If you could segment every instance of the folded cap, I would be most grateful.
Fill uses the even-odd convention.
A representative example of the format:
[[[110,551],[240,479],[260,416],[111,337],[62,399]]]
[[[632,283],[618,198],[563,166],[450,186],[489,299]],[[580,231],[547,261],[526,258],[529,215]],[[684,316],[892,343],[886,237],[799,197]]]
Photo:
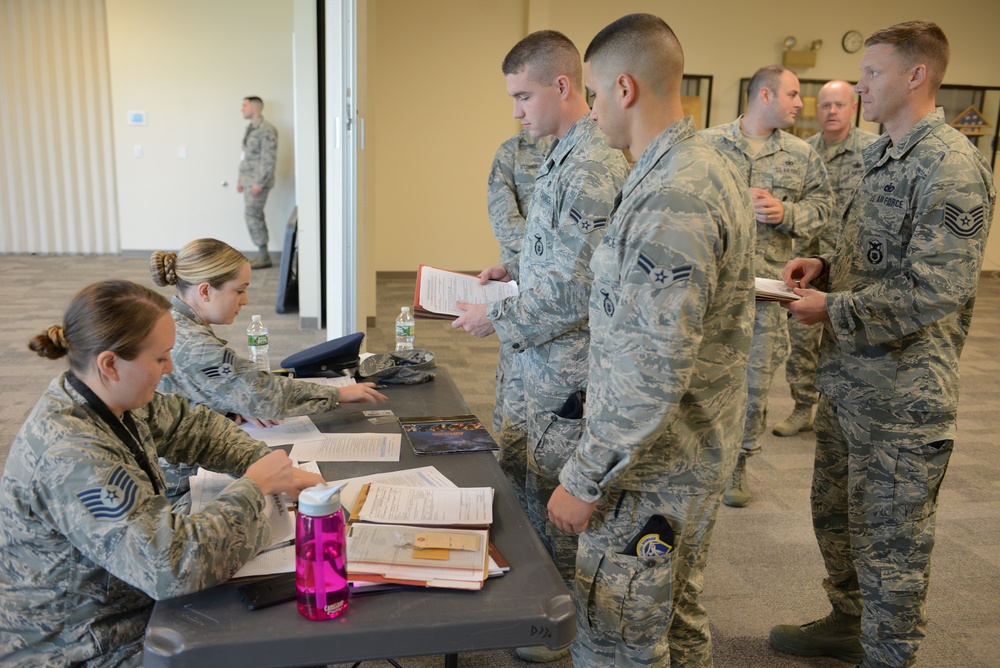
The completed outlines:
[[[281,367],[294,371],[296,376],[303,377],[320,374],[327,371],[335,371],[358,365],[360,349],[365,333],[358,332],[319,344],[294,354],[282,360]]]

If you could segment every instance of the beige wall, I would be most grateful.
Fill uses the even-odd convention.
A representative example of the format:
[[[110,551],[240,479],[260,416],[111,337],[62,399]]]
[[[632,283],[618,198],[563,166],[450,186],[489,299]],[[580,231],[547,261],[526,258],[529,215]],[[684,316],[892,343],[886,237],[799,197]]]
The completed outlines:
[[[280,132],[276,183],[266,206],[272,249],[281,249],[285,224],[294,206],[292,54],[293,2],[269,0],[106,0],[112,95],[112,118],[122,250],[174,249],[199,236],[215,236],[240,249],[253,249],[243,218],[242,196],[235,192],[241,141],[246,123],[240,112],[241,99],[248,95],[259,95],[265,102],[264,115]],[[143,127],[128,126],[125,113],[132,110],[146,111],[149,125]],[[143,157],[134,157],[135,146],[142,146]],[[181,146],[187,150],[187,159],[178,157]]]
[[[855,28],[864,34],[904,19],[919,18],[937,21],[949,36],[953,52],[946,83],[1000,86],[1000,42],[994,33],[1000,21],[1000,4],[993,0],[972,0],[959,10],[934,0],[887,1],[843,0],[836,4],[839,14],[821,16],[814,5],[758,0],[747,14],[745,2],[669,3],[662,0],[527,0],[520,2],[494,2],[459,0],[370,0],[370,32],[369,193],[368,226],[375,240],[370,257],[371,271],[414,271],[418,262],[475,271],[496,261],[498,248],[490,233],[485,204],[486,179],[494,149],[519,127],[512,120],[499,63],[509,48],[528,31],[552,27],[566,33],[583,51],[597,30],[625,13],[643,11],[659,14],[674,28],[686,51],[686,72],[714,75],[712,124],[727,122],[736,117],[739,80],[760,66],[780,61],[783,38],[793,34],[802,45],[821,38],[824,43],[816,67],[799,72],[804,79],[855,78],[861,54],[846,54],[839,45],[844,32]],[[1000,270],[1000,233],[992,235],[985,269]]]

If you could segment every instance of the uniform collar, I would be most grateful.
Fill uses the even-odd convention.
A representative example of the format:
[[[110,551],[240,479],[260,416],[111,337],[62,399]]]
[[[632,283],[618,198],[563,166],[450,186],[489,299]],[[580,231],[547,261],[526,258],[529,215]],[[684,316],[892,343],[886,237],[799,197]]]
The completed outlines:
[[[908,130],[899,143],[891,146],[891,139],[888,133],[883,134],[879,139],[864,151],[866,165],[873,161],[877,164],[882,164],[889,159],[899,160],[905,157],[909,152],[915,146],[929,134],[945,123],[943,108],[939,107],[927,114]]]
[[[576,121],[562,137],[555,141],[538,172],[539,176],[549,173],[558,165],[563,163],[576,145],[580,143],[587,135],[593,132],[592,126],[597,127],[590,119],[588,113]]]
[[[622,188],[622,198],[627,197],[641,182],[652,168],[661,161],[663,156],[679,143],[694,136],[696,132],[693,116],[688,116],[673,123],[654,138],[639,157]]]
[[[749,143],[744,136],[741,129],[741,121],[745,115],[741,115],[727,126],[727,135],[731,142],[751,160],[770,155],[787,148],[787,143],[791,135],[781,130],[775,130],[768,136],[760,150],[756,155],[752,155],[752,150]]]

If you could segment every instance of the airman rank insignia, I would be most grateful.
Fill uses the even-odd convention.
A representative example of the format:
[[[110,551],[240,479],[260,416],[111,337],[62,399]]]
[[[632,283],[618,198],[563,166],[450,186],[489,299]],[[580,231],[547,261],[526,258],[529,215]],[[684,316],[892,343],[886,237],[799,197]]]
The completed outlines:
[[[544,250],[544,246],[542,242],[542,236],[537,234],[533,236],[535,236],[535,241],[533,247],[535,254],[539,256],[543,255]]]
[[[651,283],[658,288],[667,287],[677,283],[688,279],[692,271],[692,265],[685,265],[676,267],[669,269],[663,267],[655,266],[653,260],[643,253],[639,253],[639,258],[637,263],[640,269],[646,273]]]
[[[116,519],[127,513],[134,506],[138,488],[136,483],[120,464],[111,473],[102,486],[89,489],[78,492],[77,496],[91,514],[97,519]]]
[[[949,202],[945,204],[944,218],[945,226],[951,233],[960,238],[966,239],[974,236],[981,231],[985,222],[985,208],[981,203],[967,212],[960,207]]]
[[[606,227],[608,219],[606,217],[592,218],[586,218],[573,207],[570,212],[570,216],[577,225],[581,232],[588,234],[596,230]]]
[[[201,370],[208,378],[230,378],[235,372],[235,368],[233,363],[235,359],[235,355],[231,350],[226,349],[224,354],[222,363],[216,366],[206,367]]]
[[[880,265],[885,258],[886,243],[884,238],[872,236],[864,237],[862,251],[867,265],[872,267]]]
[[[601,289],[600,292],[603,296],[603,302],[602,306],[604,311],[608,317],[613,317],[615,309],[615,305],[609,294],[606,290]]]

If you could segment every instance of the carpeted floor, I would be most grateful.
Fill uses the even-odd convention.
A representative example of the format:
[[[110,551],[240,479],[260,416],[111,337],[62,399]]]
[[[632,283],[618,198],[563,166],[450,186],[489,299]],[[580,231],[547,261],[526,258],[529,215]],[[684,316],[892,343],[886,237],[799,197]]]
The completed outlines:
[[[993,644],[1000,631],[1000,463],[994,452],[1000,428],[1000,354],[1000,278],[983,277],[972,330],[962,360],[960,434],[941,496],[928,609],[927,637],[918,656],[917,666],[979,668],[1000,666],[1000,653]],[[767,433],[762,454],[749,462],[749,476],[755,500],[745,509],[721,509],[707,571],[703,599],[712,620],[715,665],[721,668],[839,667],[847,665],[830,659],[803,659],[776,654],[767,644],[767,631],[776,623],[802,622],[824,615],[829,610],[820,583],[823,573],[809,518],[808,492],[812,465],[812,433],[782,439]],[[64,368],[64,363],[40,359],[26,349],[27,339],[61,318],[62,310],[78,287],[105,277],[124,277],[151,285],[145,258],[4,256],[0,260],[0,313],[7,336],[0,346],[0,463],[4,460],[17,431],[49,380]],[[482,340],[451,330],[449,322],[418,320],[415,344],[434,351],[439,364],[448,368],[473,411],[488,422],[492,412],[497,345],[494,338]],[[251,303],[233,326],[215,329],[239,350],[251,313],[261,313],[270,330],[272,363],[326,338],[321,331],[299,332],[297,314],[275,315],[276,269],[255,271],[250,291]],[[392,325],[401,305],[412,304],[412,279],[379,280],[377,326],[367,331],[366,346],[372,353],[393,349]],[[526,666],[510,649],[460,655],[461,667],[505,668]],[[773,388],[770,425],[784,418],[793,406],[781,373]],[[429,668],[444,665],[440,656],[399,659],[404,668]],[[390,665],[384,662],[364,662],[365,668]],[[572,663],[566,659],[550,665],[566,668]]]

